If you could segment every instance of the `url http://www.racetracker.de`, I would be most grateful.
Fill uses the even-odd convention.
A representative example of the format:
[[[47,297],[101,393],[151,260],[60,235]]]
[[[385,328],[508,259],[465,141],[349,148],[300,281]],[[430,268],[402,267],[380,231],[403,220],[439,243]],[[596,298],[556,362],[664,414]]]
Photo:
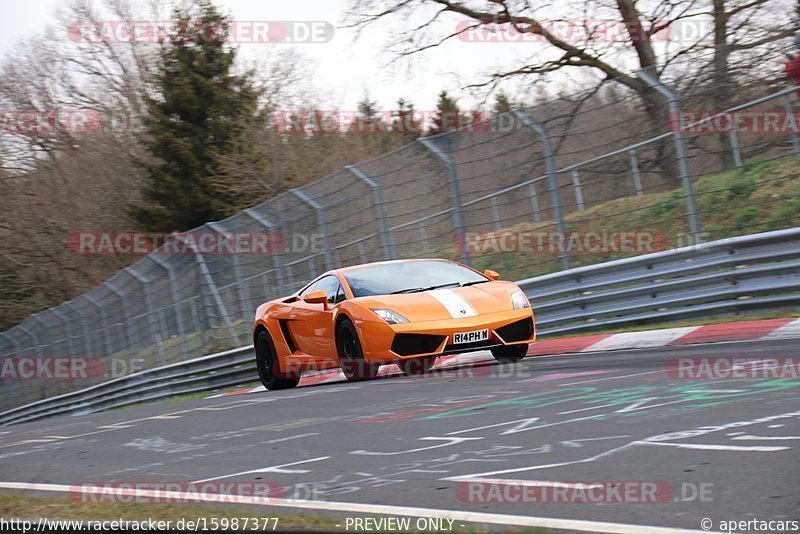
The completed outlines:
[[[206,531],[234,530],[251,531],[273,531],[277,529],[278,523],[278,518],[270,517],[200,517],[195,519],[163,520],[146,519],[140,520],[94,520],[90,521],[68,520],[59,520],[43,518],[36,520],[0,518],[0,532],[19,532],[26,533],[30,532],[93,531],[170,531],[174,530],[199,532]]]

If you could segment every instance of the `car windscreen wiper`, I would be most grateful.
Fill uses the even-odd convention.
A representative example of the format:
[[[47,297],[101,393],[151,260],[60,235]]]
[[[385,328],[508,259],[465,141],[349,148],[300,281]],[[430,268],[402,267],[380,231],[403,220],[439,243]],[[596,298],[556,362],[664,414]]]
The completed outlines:
[[[462,285],[458,282],[450,283],[425,287],[409,288],[401,290],[396,291],[389,294],[401,294],[410,293],[421,292],[443,288],[448,287],[457,287]]]
[[[486,283],[492,281],[487,279],[485,280],[479,280],[467,282],[459,284],[459,287],[465,287],[483,283]]]

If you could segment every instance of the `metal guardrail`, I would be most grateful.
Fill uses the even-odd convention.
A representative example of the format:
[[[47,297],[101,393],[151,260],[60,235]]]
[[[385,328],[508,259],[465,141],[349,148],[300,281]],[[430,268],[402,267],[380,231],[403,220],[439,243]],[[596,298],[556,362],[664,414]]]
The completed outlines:
[[[704,316],[792,308],[800,306],[800,227],[721,240],[704,244],[576,268],[517,282],[532,301],[537,317],[537,328],[540,335],[562,334],[604,327],[616,327],[628,324],[662,322]],[[257,380],[253,349],[248,346],[135,373],[75,392],[43,400],[0,413],[0,426],[33,421],[56,415],[79,415],[132,404],[251,382]]]

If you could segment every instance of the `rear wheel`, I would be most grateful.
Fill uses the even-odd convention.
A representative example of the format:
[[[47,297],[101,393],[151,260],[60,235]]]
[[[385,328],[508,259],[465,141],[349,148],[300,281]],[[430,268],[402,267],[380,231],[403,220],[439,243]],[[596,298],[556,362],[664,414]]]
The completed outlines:
[[[496,360],[502,363],[512,363],[520,361],[526,356],[529,345],[527,344],[518,345],[495,347],[491,349],[491,353]]]
[[[424,357],[422,358],[412,358],[398,361],[397,364],[404,374],[408,376],[414,376],[428,373],[434,364],[437,357]]]
[[[340,324],[337,330],[337,346],[341,369],[344,375],[348,381],[357,381],[371,379],[377,376],[379,365],[369,365],[364,358],[360,341],[355,327],[351,321],[345,318]]]
[[[260,331],[256,338],[255,344],[257,368],[260,379],[265,388],[269,390],[275,390],[293,388],[299,383],[300,378],[299,374],[286,376],[282,373],[273,342],[267,331]]]

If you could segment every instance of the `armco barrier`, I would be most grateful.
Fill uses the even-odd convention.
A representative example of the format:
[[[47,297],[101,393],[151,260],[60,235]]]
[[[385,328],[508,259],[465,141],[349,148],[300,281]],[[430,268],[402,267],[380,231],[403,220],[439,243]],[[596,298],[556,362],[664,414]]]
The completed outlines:
[[[564,334],[602,327],[618,327],[639,323],[665,322],[688,318],[794,308],[800,305],[800,228],[783,230],[726,239],[694,246],[603,263],[523,280],[518,283],[532,301],[537,318],[537,328],[540,335]],[[253,349],[248,346],[139,372],[78,391],[25,405],[0,414],[0,424],[7,425],[37,420],[56,415],[76,415],[179,395],[257,381]]]

